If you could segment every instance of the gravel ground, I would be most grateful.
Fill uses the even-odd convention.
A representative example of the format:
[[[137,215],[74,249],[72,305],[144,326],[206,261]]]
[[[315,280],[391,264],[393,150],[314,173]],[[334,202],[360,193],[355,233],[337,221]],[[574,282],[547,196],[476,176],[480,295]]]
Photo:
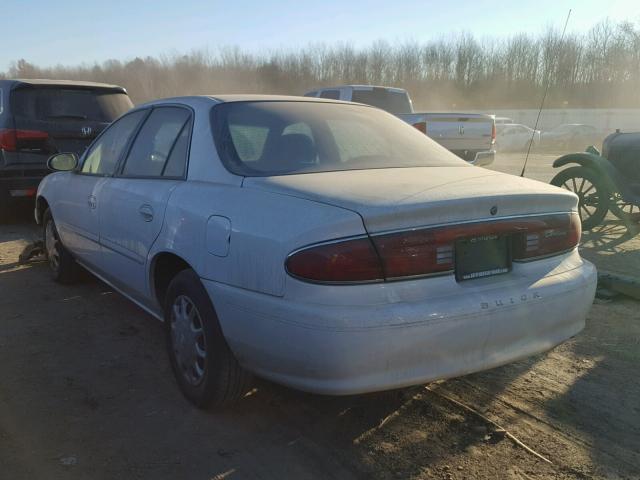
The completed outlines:
[[[38,235],[26,212],[18,212],[14,223],[0,228],[0,479],[147,479],[344,478],[541,479],[640,478],[640,386],[636,377],[640,363],[640,312],[637,302],[622,297],[610,302],[595,301],[583,333],[548,353],[490,371],[443,382],[384,393],[337,398],[305,394],[259,380],[253,393],[228,410],[205,413],[189,406],[174,383],[164,350],[162,325],[98,281],[89,277],[76,286],[58,286],[49,279],[46,265],[36,262],[20,266],[16,260],[23,247]],[[585,235],[583,253],[603,269],[633,273],[640,264],[637,240],[627,227],[608,221],[600,230]],[[535,155],[531,160],[530,176],[544,180],[554,156]],[[499,157],[494,168],[507,171],[518,169],[518,156]],[[546,462],[516,443],[491,422],[495,422],[551,463]],[[482,414],[484,418],[462,407],[458,401]]]

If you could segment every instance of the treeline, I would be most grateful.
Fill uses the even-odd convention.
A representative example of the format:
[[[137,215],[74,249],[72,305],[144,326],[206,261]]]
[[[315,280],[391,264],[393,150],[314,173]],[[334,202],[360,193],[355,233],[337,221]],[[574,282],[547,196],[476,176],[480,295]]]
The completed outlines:
[[[562,41],[560,31],[549,29],[540,35],[519,34],[508,38],[478,39],[468,33],[423,43],[409,42],[394,44],[379,40],[366,48],[357,49],[348,44],[308,46],[295,51],[253,54],[234,47],[226,47],[214,52],[202,50],[183,55],[137,58],[129,61],[109,60],[101,64],[44,68],[19,59],[1,76],[12,78],[60,78],[90,80],[118,84],[126,87],[135,102],[161,97],[189,94],[254,93],[299,94],[318,86],[353,83],[400,86],[409,90],[417,108],[433,109],[534,108],[538,106],[546,83],[550,84],[547,107],[587,107],[591,108],[640,107],[640,25],[628,22],[615,23],[607,20],[596,25],[586,33],[566,35]]]

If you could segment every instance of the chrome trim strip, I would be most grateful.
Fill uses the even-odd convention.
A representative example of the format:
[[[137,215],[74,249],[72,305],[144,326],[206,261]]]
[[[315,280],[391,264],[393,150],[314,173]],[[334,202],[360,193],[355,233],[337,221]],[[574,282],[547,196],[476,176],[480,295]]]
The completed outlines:
[[[360,234],[358,235],[351,236],[345,237],[341,237],[337,239],[323,241],[316,243],[312,243],[296,249],[291,252],[287,255],[286,259],[300,252],[309,248],[339,243],[347,241],[362,239],[371,237],[367,234]]]
[[[508,216],[487,218],[474,220],[460,221],[413,227],[403,228],[378,232],[371,234],[370,237],[376,237],[390,234],[417,231],[415,230],[431,229],[456,225],[466,225],[480,223],[493,223],[499,221],[518,219],[523,219],[535,217],[558,215],[563,215],[577,213],[573,211],[555,211],[557,212],[540,213],[532,214],[512,215]]]

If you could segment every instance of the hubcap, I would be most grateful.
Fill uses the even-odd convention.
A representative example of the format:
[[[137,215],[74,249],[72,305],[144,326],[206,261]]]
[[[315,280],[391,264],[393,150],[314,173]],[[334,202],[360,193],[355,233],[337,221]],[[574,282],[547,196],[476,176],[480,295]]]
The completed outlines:
[[[48,220],[45,230],[45,247],[50,267],[56,272],[59,268],[60,262],[60,255],[58,247],[58,241],[54,225],[53,220]]]
[[[171,310],[171,336],[173,349],[176,361],[185,379],[192,385],[198,385],[204,378],[206,366],[207,347],[203,329],[202,319],[194,303],[186,295],[180,295],[174,300]]]

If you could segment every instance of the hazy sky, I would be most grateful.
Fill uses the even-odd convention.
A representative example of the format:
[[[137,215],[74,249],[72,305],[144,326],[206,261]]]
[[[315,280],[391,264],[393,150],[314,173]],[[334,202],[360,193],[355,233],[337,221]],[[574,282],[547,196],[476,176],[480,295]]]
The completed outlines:
[[[255,52],[285,48],[292,49],[312,43],[348,42],[360,47],[379,39],[391,41],[422,40],[469,31],[479,36],[503,36],[518,32],[538,33],[551,24],[561,28],[569,8],[573,9],[569,31],[582,31],[603,19],[640,21],[640,0],[582,0],[567,2],[556,0],[509,1],[461,0],[431,0],[359,1],[352,0],[280,1],[239,0],[229,1],[173,0],[95,2],[91,0],[2,0],[1,18],[0,71],[7,69],[11,61],[22,58],[41,66],[100,62],[112,58],[124,60],[139,56],[184,52],[196,49],[233,45]]]

